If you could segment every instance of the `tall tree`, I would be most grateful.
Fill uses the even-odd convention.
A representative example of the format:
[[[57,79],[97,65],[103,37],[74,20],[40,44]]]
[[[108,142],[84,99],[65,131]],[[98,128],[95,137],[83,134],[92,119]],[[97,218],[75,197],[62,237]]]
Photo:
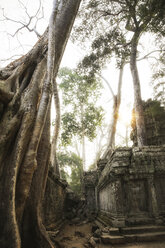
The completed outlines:
[[[64,50],[81,0],[71,0],[67,1],[59,1],[62,5],[60,10],[54,16],[53,25],[50,29],[50,34],[55,30],[55,63],[53,63],[51,58],[51,66],[50,71],[46,70],[48,43],[48,29],[45,32],[30,52],[24,56],[10,64],[7,67],[0,70],[0,128],[1,132],[0,139],[0,230],[0,246],[4,248],[15,248],[38,247],[49,248],[53,246],[47,234],[42,222],[41,211],[41,205],[47,178],[48,169],[50,158],[50,103],[52,92],[52,75],[56,76]]]
[[[64,110],[62,117],[62,132],[61,136],[63,144],[71,144],[74,136],[75,136],[81,141],[82,147],[82,153],[83,167],[85,170],[85,137],[88,137],[91,141],[96,135],[96,127],[101,124],[103,116],[103,111],[101,107],[97,107],[96,103],[98,99],[99,94],[100,84],[95,78],[91,78],[84,75],[80,75],[75,71],[68,68],[62,68],[59,75],[61,78],[60,88],[62,89]]]
[[[121,1],[111,0],[96,1],[98,0],[94,0],[90,1],[86,1],[83,7],[86,11],[82,15],[84,16],[83,23],[78,28],[78,34],[80,38],[80,33],[83,29],[83,36],[85,31],[86,37],[89,37],[92,32],[93,41],[96,37],[100,36],[100,41],[107,40],[108,36],[107,33],[112,34],[112,36],[109,36],[109,43],[107,42],[107,50],[111,49],[108,46],[113,38],[112,29],[120,30],[127,40],[127,43],[130,44],[131,49],[130,54],[130,67],[132,75],[134,88],[134,101],[136,116],[136,123],[138,139],[138,146],[146,145],[145,128],[143,111],[142,104],[140,83],[136,61],[138,55],[137,53],[137,49],[141,35],[147,31],[152,31],[153,25],[155,21],[158,25],[162,27],[162,21],[164,17],[165,2],[163,0],[159,1],[155,0],[148,1],[138,0],[127,0]],[[105,35],[100,32],[105,29]]]
[[[105,157],[109,151],[113,151],[115,144],[115,139],[117,123],[119,115],[119,110],[121,101],[121,97],[123,78],[123,72],[125,63],[128,63],[128,57],[130,53],[129,44],[126,43],[126,40],[123,35],[120,31],[115,29],[110,32],[95,39],[92,44],[92,50],[90,54],[84,57],[83,61],[79,65],[79,67],[90,75],[94,75],[99,76],[108,87],[110,94],[110,99],[113,98],[113,107],[112,116],[111,120],[109,124],[107,148],[105,152],[103,157]],[[112,56],[116,56],[116,65],[119,70],[119,76],[117,90],[117,94],[114,93],[112,84],[111,79],[107,80],[100,72],[106,63],[110,61]],[[107,42],[109,47],[107,49]]]
[[[131,41],[130,67],[132,75],[134,88],[134,104],[136,120],[137,136],[138,147],[139,146],[143,146],[147,144],[146,137],[146,135],[143,110],[142,103],[141,94],[140,83],[137,66],[136,60],[137,56],[137,49],[139,41],[141,35],[148,30],[150,30],[153,23],[158,17],[158,16],[162,15],[162,9],[165,9],[165,5],[164,1],[156,1],[152,0],[154,1],[148,1],[144,3],[140,1],[134,1],[133,3],[128,1],[127,6],[130,14],[128,19],[127,20],[126,29],[134,33],[133,34]]]
[[[111,124],[109,126],[108,136],[108,140],[107,147],[104,153],[103,158],[105,158],[109,152],[111,154],[115,147],[115,139],[117,123],[119,116],[119,111],[121,100],[121,91],[123,79],[123,76],[124,62],[123,62],[120,69],[119,76],[118,87],[117,94],[115,95],[108,81],[102,76],[101,76],[105,82],[109,85],[110,91],[112,95],[113,99],[113,106],[112,117]]]

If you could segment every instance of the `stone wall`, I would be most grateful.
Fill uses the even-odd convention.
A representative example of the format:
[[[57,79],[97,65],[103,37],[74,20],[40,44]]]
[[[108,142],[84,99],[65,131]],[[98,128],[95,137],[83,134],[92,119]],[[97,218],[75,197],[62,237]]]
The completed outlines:
[[[45,225],[48,231],[49,230],[50,230],[58,227],[63,221],[65,217],[65,206],[66,192],[66,188],[67,184],[61,180],[50,170],[48,176],[45,194],[43,205],[43,213]]]
[[[164,222],[165,212],[165,146],[149,146],[151,147],[136,148],[117,148],[107,163],[100,176],[97,186],[97,203],[99,214],[99,219],[108,224],[117,227],[121,227],[131,225],[155,223],[159,224]]]
[[[85,172],[83,178],[84,193],[86,201],[86,207],[89,211],[90,212],[95,212],[96,210],[96,187],[98,180],[98,175],[97,171],[88,171],[90,172]]]

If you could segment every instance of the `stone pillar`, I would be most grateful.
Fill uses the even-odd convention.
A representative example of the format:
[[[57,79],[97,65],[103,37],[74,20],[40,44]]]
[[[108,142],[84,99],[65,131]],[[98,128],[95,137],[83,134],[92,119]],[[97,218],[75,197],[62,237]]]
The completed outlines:
[[[121,178],[117,178],[115,185],[116,185],[115,196],[116,194],[116,217],[114,221],[113,220],[113,225],[116,227],[125,227],[125,220],[124,209],[123,200],[124,202],[123,195],[123,187],[121,182]]]
[[[86,200],[87,208],[89,212],[96,212],[96,190],[95,186],[96,188],[98,178],[97,171],[88,171],[90,172],[85,172],[84,175],[83,179],[84,189],[84,193]]]
[[[96,211],[100,210],[99,209],[99,195],[98,188],[96,185],[95,190],[95,197]]]
[[[150,200],[151,207],[150,205],[150,207],[152,216],[155,218],[155,223],[158,224],[162,224],[163,222],[163,221],[159,215],[159,211],[157,201],[155,188],[154,184],[154,180],[153,176],[151,177],[149,177],[148,180],[148,189]]]

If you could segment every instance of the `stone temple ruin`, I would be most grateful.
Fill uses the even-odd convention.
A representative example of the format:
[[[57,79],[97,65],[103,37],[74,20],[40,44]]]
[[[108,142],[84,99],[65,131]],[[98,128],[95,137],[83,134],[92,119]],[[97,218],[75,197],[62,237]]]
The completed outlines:
[[[98,226],[107,227],[106,231],[102,234],[102,241],[105,243],[119,243],[158,240],[165,239],[165,110],[156,102],[149,101],[144,103],[145,113],[145,119],[147,134],[148,146],[139,149],[136,145],[136,127],[133,123],[133,131],[131,136],[135,145],[131,148],[124,147],[119,148],[99,162],[96,170],[84,173],[84,187],[86,207],[86,214],[90,216],[95,216],[95,221]],[[65,189],[66,185],[58,179],[53,177],[50,172],[46,193],[46,197],[50,194],[56,196],[56,201],[53,197],[45,200],[44,207],[46,214],[45,221],[49,231],[51,230],[52,222],[59,224],[63,217],[65,219],[64,213],[67,215],[66,207],[68,199]],[[50,183],[56,187],[55,192],[51,191]],[[52,210],[48,211],[47,205],[52,206]],[[58,214],[53,210],[56,209]]]
[[[104,225],[117,228],[117,230],[124,233],[128,229],[130,233],[133,229],[127,227],[132,227],[148,225],[155,225],[159,226],[164,224],[165,210],[165,189],[164,185],[165,181],[165,146],[153,146],[149,147],[145,147],[141,149],[136,147],[134,148],[119,148],[111,155],[110,159],[98,162],[98,171],[96,183],[94,186],[90,180],[92,172],[86,173],[85,178],[85,188],[88,208],[97,212],[97,220]],[[132,239],[132,236],[127,236],[127,241],[137,241]],[[150,237],[144,237],[144,239],[154,238],[153,234],[151,233]],[[123,236],[121,236],[121,241],[123,241]],[[165,227],[162,227],[164,232],[165,231]],[[161,235],[164,236],[165,232]]]
[[[84,181],[87,204],[88,208],[97,213],[97,221],[105,226],[116,228],[116,242],[124,242],[156,240],[165,237],[165,208],[165,112],[158,102],[149,101],[144,104],[145,110],[145,119],[147,134],[148,146],[141,148],[136,147],[136,127],[134,126],[132,137],[135,145],[131,148],[118,148],[110,155],[103,160],[99,160],[97,170],[93,172],[89,172],[85,173]],[[109,239],[115,240],[115,236],[111,235],[105,235],[105,242],[111,240]],[[139,233],[143,233],[143,235],[139,235]]]

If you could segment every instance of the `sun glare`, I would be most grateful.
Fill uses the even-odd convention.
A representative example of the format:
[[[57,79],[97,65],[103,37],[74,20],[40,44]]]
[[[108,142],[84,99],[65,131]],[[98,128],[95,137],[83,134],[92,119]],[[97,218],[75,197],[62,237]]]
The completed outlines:
[[[117,125],[116,140],[116,146],[130,146],[132,145],[132,141],[130,139],[131,126],[132,112],[132,108],[130,107],[121,107],[121,108],[119,112],[119,117]]]
[[[123,125],[128,126],[131,124],[132,114],[132,109],[130,108],[125,107],[125,109],[123,106],[119,112],[119,123],[120,121]]]

